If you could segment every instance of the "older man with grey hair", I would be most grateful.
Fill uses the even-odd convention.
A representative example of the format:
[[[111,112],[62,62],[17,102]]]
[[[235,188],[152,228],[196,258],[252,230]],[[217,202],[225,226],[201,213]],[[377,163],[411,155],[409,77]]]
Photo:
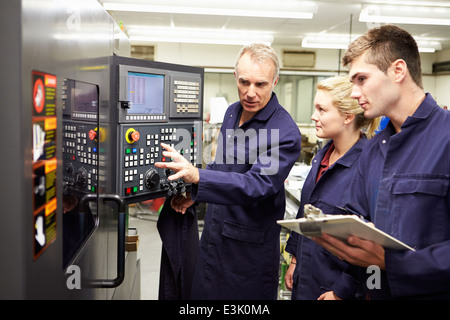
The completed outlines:
[[[276,299],[277,295],[279,259],[280,250],[279,241],[280,228],[275,221],[283,218],[285,210],[284,182],[300,153],[301,143],[300,131],[291,116],[279,103],[273,89],[278,82],[279,64],[277,55],[271,47],[261,44],[253,44],[243,48],[238,55],[235,71],[235,75],[240,101],[229,106],[223,120],[215,160],[204,169],[194,167],[171,147],[163,144],[164,155],[173,159],[172,163],[161,163],[155,164],[162,168],[168,168],[176,172],[169,179],[182,178],[185,182],[193,184],[191,195],[186,198],[179,196],[172,200],[172,208],[182,213],[196,201],[208,203],[204,227],[200,243],[200,251],[195,273],[191,299]]]

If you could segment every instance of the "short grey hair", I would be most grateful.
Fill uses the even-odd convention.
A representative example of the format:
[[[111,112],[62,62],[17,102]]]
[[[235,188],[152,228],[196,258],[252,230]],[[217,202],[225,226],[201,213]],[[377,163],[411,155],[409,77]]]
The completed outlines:
[[[280,68],[279,59],[274,49],[266,44],[260,43],[253,43],[243,47],[238,54],[235,66],[235,71],[237,72],[238,67],[241,57],[248,52],[250,53],[250,58],[254,61],[258,63],[263,62],[272,61],[274,65],[275,72],[274,76],[273,81],[275,81],[279,75]]]

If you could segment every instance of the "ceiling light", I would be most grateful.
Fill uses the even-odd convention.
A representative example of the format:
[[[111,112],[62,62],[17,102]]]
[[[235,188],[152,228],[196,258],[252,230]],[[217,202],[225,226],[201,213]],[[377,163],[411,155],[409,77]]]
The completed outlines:
[[[241,30],[225,30],[209,29],[158,27],[150,27],[128,26],[128,32],[129,38],[132,43],[146,43],[171,42],[186,43],[209,44],[241,45],[245,45],[255,42],[261,42],[270,45],[273,41],[273,35],[251,31]]]
[[[354,36],[350,39],[349,35],[343,35],[321,34],[315,35],[308,35],[303,38],[301,45],[305,48],[338,49],[347,49],[349,45],[356,37]]]
[[[337,34],[317,34],[313,35],[311,34],[304,37],[301,44],[305,48],[328,49],[347,49],[350,43],[358,37],[358,35],[355,35],[350,38],[349,35]],[[431,40],[422,38],[415,38],[420,52],[434,52],[437,50],[442,50],[442,46],[440,42],[435,40]]]
[[[154,35],[156,36],[130,36],[129,39],[132,44],[145,43],[158,43],[162,42],[179,43],[207,44],[224,45],[247,45],[255,41],[253,40],[226,39],[216,38],[212,38],[208,39],[200,37],[181,37],[171,36],[170,38]],[[270,46],[271,42],[261,41],[257,41],[265,43]]]
[[[438,25],[446,25],[450,26],[450,8],[440,7],[411,6],[393,5],[363,5],[360,13],[359,22],[384,23],[409,24]]]
[[[442,50],[442,46],[440,42],[439,41],[429,40],[424,40],[416,38],[415,39],[417,44],[420,52],[432,53],[438,50]]]
[[[300,11],[296,9],[290,10],[287,8],[283,10],[272,10],[272,8],[262,9],[247,9],[242,7],[242,5],[239,7],[228,6],[230,7],[199,6],[189,5],[191,6],[181,5],[146,5],[123,3],[111,3],[105,2],[103,6],[105,10],[114,11],[125,11],[140,12],[163,13],[201,15],[231,16],[248,17],[276,18],[287,19],[312,19],[316,8],[312,5],[305,7],[309,10]]]

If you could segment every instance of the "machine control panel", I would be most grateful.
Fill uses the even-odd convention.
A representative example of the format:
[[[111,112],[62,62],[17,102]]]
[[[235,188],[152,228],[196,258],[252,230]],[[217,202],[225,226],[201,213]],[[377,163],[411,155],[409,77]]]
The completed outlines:
[[[186,185],[182,180],[170,181],[168,179],[172,172],[153,166],[157,162],[171,161],[163,156],[161,143],[171,145],[190,162],[197,167],[201,167],[203,104],[203,88],[204,70],[200,68],[115,56],[114,61],[117,81],[113,82],[111,92],[116,94],[117,102],[113,102],[117,111],[117,169],[115,173],[116,188],[114,192],[118,194],[128,203],[168,196],[189,191],[190,185]]]
[[[172,173],[169,171],[154,167],[155,162],[161,162],[170,161],[170,159],[166,159],[162,154],[161,142],[169,145],[173,147],[182,155],[195,166],[201,165],[201,121],[194,121],[196,122],[160,124],[146,124],[125,125],[121,126],[122,144],[120,152],[120,172],[119,190],[124,198],[148,194],[166,193],[169,195],[181,192],[186,192],[186,187],[182,180],[176,181],[170,181],[166,178]]]
[[[85,193],[96,193],[98,186],[98,163],[99,159],[98,140],[99,135],[98,128],[98,104],[99,94],[97,85],[70,79],[65,79],[62,86],[63,120],[62,144],[63,166],[63,188],[72,192]]]
[[[89,125],[66,121],[63,127],[63,145],[62,149],[63,155],[63,171],[64,169],[63,182],[66,187],[83,192],[97,192],[98,170],[98,162],[97,129],[94,124],[89,126]]]
[[[170,110],[170,115],[172,118],[183,117],[189,117],[193,116],[195,117],[199,115],[200,105],[201,100],[200,97],[200,81],[196,80],[192,81],[192,79],[181,80],[179,78],[173,81],[172,85],[173,97],[173,101],[170,102],[175,105]]]
[[[146,122],[151,122],[158,123],[169,122],[179,119],[200,119],[202,116],[202,105],[203,85],[202,74],[177,71],[165,68],[161,69],[150,67],[143,67],[142,64],[136,65],[123,64],[119,66],[119,82],[118,99],[119,123]]]

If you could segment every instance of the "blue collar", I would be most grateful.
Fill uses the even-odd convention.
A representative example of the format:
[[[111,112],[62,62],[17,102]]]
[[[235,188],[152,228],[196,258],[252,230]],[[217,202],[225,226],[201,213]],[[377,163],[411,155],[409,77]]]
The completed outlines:
[[[341,158],[337,160],[335,164],[338,164],[347,167],[351,167],[356,160],[358,159],[361,152],[365,143],[367,142],[367,139],[365,135],[359,139]],[[316,158],[320,165],[320,162],[323,158],[326,152],[329,148],[331,144],[333,141],[331,140],[327,142],[327,143],[317,154],[315,158]]]
[[[409,116],[402,125],[401,127],[402,129],[414,124],[424,119],[428,118],[433,111],[438,107],[437,103],[432,96],[428,93],[427,93],[424,100],[422,102],[412,116]]]
[[[279,103],[275,93],[273,92],[272,91],[272,96],[271,98],[264,108],[259,111],[256,115],[251,118],[248,122],[256,120],[263,121],[267,121],[272,115],[278,107]],[[235,117],[237,122],[243,109],[241,102],[237,103],[233,111],[232,112],[232,117]]]

